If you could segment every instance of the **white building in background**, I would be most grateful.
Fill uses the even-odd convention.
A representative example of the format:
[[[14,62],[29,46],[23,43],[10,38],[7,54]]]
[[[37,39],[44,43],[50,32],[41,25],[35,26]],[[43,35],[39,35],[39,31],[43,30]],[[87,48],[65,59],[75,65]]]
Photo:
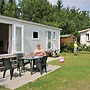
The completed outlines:
[[[90,28],[87,29],[79,31],[80,35],[80,43],[83,44],[90,45]]]

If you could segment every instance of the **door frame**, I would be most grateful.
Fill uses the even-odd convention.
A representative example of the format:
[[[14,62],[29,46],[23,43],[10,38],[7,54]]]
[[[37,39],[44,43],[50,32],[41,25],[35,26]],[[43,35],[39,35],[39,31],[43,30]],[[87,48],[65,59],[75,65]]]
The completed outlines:
[[[24,26],[23,25],[19,25],[15,24],[16,25],[13,25],[14,30],[12,32],[12,53],[17,53],[24,52]],[[21,51],[20,52],[16,51],[16,27],[20,27],[22,31],[21,32]]]
[[[47,37],[46,44],[47,50],[51,50],[52,48],[52,34],[51,30],[48,30],[47,33]],[[48,43],[51,42],[51,48],[48,48]],[[48,36],[49,32],[51,32],[51,36],[49,40],[49,34]]]

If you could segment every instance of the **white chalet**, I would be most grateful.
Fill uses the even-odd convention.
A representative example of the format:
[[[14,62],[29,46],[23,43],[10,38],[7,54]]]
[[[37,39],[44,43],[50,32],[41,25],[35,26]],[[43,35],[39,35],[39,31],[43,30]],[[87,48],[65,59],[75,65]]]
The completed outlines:
[[[87,46],[90,45],[90,28],[87,29],[79,31],[80,35],[80,43],[82,44],[86,44]]]

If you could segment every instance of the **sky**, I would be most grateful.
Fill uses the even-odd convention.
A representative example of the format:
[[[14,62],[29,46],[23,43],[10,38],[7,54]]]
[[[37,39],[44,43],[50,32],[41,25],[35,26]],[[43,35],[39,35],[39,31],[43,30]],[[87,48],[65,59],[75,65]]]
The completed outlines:
[[[80,9],[81,11],[84,10],[89,11],[90,14],[90,0],[62,0],[63,7],[68,7],[69,6],[70,7],[75,6],[75,7]],[[54,5],[57,1],[58,0],[47,0],[49,1]]]

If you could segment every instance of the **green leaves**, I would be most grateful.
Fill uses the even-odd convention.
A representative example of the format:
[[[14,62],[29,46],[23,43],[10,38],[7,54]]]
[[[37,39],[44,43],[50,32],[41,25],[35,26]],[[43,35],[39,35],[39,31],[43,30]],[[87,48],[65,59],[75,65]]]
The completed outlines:
[[[5,16],[14,17],[14,18],[17,17],[17,7],[15,3],[8,2],[4,7],[5,11],[4,9],[4,14]]]
[[[0,0],[0,14],[3,15],[5,2],[4,0]]]
[[[48,0],[21,0],[23,1],[19,3],[19,5],[21,12],[21,19],[25,19],[28,20],[28,15],[27,14],[29,11],[30,15],[30,21],[32,21],[42,23],[42,20],[47,18],[44,17],[47,17],[49,15],[51,8],[50,10],[51,5],[50,7],[49,2],[46,1]]]
[[[0,5],[0,14],[3,15],[21,19],[35,22],[43,24],[52,26],[60,28],[62,28],[61,34],[71,34],[71,33],[77,36],[79,40],[79,35],[78,31],[81,30],[85,29],[90,27],[90,21],[89,12],[87,11],[80,11],[80,9],[75,7],[74,6],[70,8],[71,7],[64,8],[63,6],[63,2],[60,0],[57,1],[56,5],[52,5],[47,1],[49,0],[20,0],[18,5],[16,5],[16,4],[13,0],[9,0],[9,2],[4,1],[6,0],[1,0]]]
[[[0,3],[0,14],[3,15],[11,17],[13,17],[17,18],[17,12],[18,8],[16,7],[18,7],[14,1],[13,0],[9,0],[8,2],[5,0],[1,0]]]

